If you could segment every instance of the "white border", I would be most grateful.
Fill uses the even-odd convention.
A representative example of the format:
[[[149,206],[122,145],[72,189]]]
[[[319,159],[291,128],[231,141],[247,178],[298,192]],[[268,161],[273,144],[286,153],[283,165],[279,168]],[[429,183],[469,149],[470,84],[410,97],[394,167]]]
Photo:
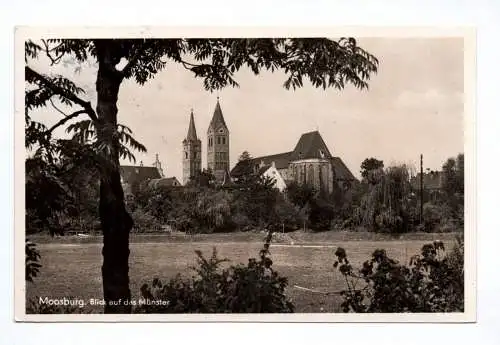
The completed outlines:
[[[15,317],[16,321],[55,322],[107,322],[126,321],[131,322],[154,321],[181,322],[399,322],[424,322],[428,323],[447,322],[474,322],[476,317],[476,172],[475,81],[475,31],[469,28],[404,27],[339,27],[293,28],[271,27],[236,28],[208,27],[126,27],[116,28],[94,27],[17,27],[16,34],[15,74],[16,78],[15,97],[15,217]],[[188,315],[106,315],[102,314],[82,315],[25,315],[24,244],[24,82],[24,39],[42,36],[63,38],[110,37],[213,37],[221,36],[240,37],[290,36],[327,37],[349,36],[360,37],[440,37],[445,36],[464,37],[465,51],[464,63],[465,111],[466,193],[465,260],[466,298],[465,313],[447,314],[295,314],[260,314]]]

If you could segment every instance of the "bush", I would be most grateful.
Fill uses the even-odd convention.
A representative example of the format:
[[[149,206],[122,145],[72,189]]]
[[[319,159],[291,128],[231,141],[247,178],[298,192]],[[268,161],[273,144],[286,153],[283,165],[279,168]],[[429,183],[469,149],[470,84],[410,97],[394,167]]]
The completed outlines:
[[[237,229],[243,231],[247,229],[251,223],[250,219],[248,217],[245,213],[237,211],[234,215],[233,215],[231,220],[234,225],[235,225]]]
[[[132,213],[131,215],[134,222],[134,231],[139,232],[158,231],[161,229],[161,225],[157,219],[153,216],[147,212],[142,209],[141,207],[137,207]]]
[[[296,230],[300,228],[306,219],[303,214],[301,214],[300,208],[285,200],[281,199],[275,206],[276,221],[280,229],[284,226],[285,230]]]
[[[464,312],[464,292],[463,239],[458,239],[456,246],[448,254],[444,256],[444,244],[440,241],[424,245],[421,250],[421,254],[412,257],[409,266],[402,265],[387,256],[385,250],[378,249],[373,252],[372,259],[365,262],[359,273],[355,272],[347,257],[346,251],[342,248],[338,248],[335,254],[337,258],[334,265],[346,279],[347,289],[340,292],[343,299],[342,308],[344,312],[423,312]],[[366,285],[362,288],[355,288],[357,281],[364,281]]]
[[[242,264],[223,269],[219,266],[228,260],[218,258],[215,248],[210,259],[205,259],[200,251],[196,252],[198,265],[194,268],[197,275],[190,279],[183,279],[179,274],[164,285],[158,278],[154,279],[151,286],[144,284],[141,288],[142,299],[134,312],[141,313],[284,313],[293,312],[294,307],[284,294],[288,283],[287,278],[281,276],[272,269],[272,261],[269,256],[269,246],[271,241],[272,233],[270,232],[266,239],[266,243],[260,253],[259,259],[251,258],[246,266]]]
[[[36,247],[36,244],[31,242],[26,238],[25,245],[25,280],[28,282],[33,282],[33,278],[37,276],[41,267],[41,265],[39,262],[41,258],[39,252]]]

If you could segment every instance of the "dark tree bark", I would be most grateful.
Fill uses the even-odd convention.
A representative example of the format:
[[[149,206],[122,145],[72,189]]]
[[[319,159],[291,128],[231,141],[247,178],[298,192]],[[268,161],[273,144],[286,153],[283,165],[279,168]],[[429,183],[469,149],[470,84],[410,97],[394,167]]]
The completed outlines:
[[[106,303],[104,313],[131,313],[131,303],[125,303],[131,299],[131,293],[129,287],[129,234],[134,222],[125,207],[124,194],[121,183],[119,165],[119,140],[116,135],[117,127],[117,104],[119,89],[123,78],[120,72],[116,70],[115,65],[119,62],[120,57],[112,41],[98,40],[96,46],[99,66],[96,83],[97,96],[97,108],[98,122],[96,126],[99,141],[105,149],[109,163],[102,167],[100,179],[100,189],[99,212],[103,234],[103,246],[102,251],[103,259],[102,272],[104,299]]]

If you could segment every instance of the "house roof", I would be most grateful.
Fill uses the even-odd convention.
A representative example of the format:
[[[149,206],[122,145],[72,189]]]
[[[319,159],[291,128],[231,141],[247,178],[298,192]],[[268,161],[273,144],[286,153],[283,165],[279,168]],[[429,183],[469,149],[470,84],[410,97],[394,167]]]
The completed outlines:
[[[272,165],[265,165],[261,166],[258,172],[258,174],[262,174],[266,172],[271,166]]]
[[[224,119],[220,105],[219,100],[218,98],[217,101],[214,112],[213,116],[209,125],[209,128],[215,129],[219,127],[221,124],[227,131],[227,126]]]
[[[340,157],[332,157],[331,161],[332,163],[335,174],[335,178],[338,180],[356,180],[355,176],[352,173],[347,167],[341,159]]]
[[[141,183],[147,180],[156,179],[162,178],[156,167],[144,166],[120,166],[120,171],[122,178],[125,183],[130,184]]]
[[[320,134],[319,131],[315,131],[302,134],[296,146],[291,155],[290,160],[294,161],[296,160],[313,158],[322,159],[331,159],[332,156],[328,148]]]
[[[264,162],[264,165],[270,165],[274,162],[277,169],[283,169],[287,168],[290,161],[291,161],[290,157],[291,157],[292,152],[284,152],[286,153],[282,153],[265,156],[259,157],[252,159],[252,160],[254,164],[259,164],[263,162]]]
[[[195,126],[193,111],[191,111],[190,118],[190,120],[187,135],[185,140],[188,141],[197,141],[198,139]]]
[[[179,182],[176,177],[169,177],[167,178],[162,178],[149,180],[147,185],[151,188],[166,187],[174,187],[182,185]]]
[[[239,161],[231,171],[231,176],[236,177],[243,175],[247,169],[251,169],[249,170],[254,172],[253,167],[258,164],[259,165],[263,162],[265,166],[271,166],[273,161],[277,169],[286,169],[290,161],[290,156],[292,152],[284,152],[286,153],[272,154],[274,155],[264,156],[258,157],[247,160]]]

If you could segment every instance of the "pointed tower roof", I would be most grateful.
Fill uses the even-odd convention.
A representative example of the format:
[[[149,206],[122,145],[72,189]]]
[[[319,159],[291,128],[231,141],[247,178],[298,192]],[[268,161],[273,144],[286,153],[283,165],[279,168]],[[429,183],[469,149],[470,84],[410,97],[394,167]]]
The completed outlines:
[[[220,105],[219,98],[220,97],[217,97],[217,101],[212,119],[210,123],[209,128],[213,128],[214,129],[221,125],[223,125],[227,130],[227,126],[224,119]]]
[[[194,119],[193,110],[191,110],[189,127],[188,130],[186,138],[187,141],[196,141],[198,140],[195,126]]]
[[[304,133],[299,140],[295,148],[290,157],[292,161],[301,159],[316,158],[331,159],[332,156],[328,148],[320,134],[319,131],[314,131],[312,132]]]

